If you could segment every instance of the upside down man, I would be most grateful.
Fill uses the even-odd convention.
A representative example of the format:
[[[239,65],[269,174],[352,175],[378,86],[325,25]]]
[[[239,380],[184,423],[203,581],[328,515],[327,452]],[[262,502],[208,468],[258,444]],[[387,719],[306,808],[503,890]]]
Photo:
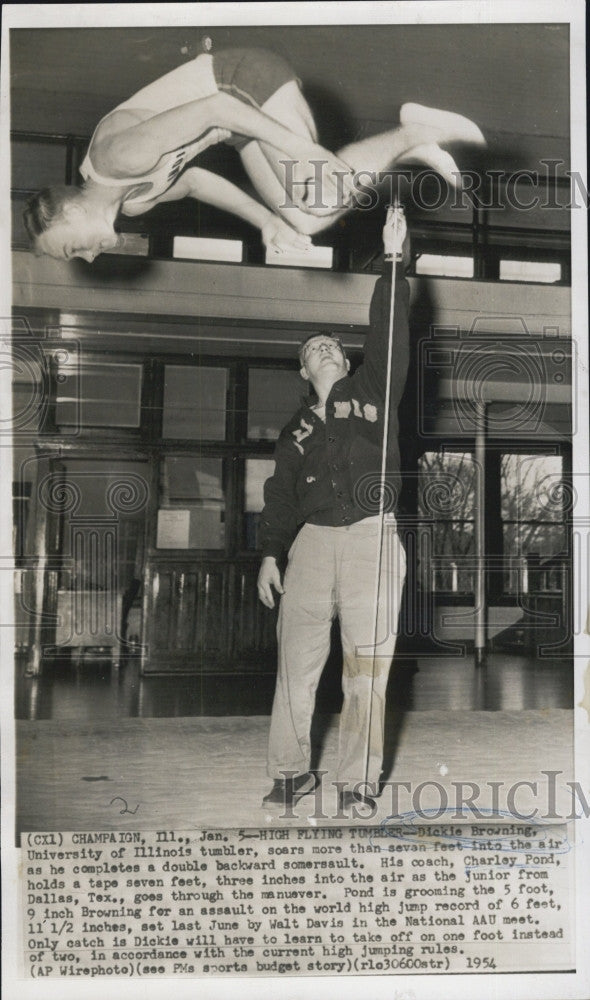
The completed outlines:
[[[91,263],[103,251],[116,249],[121,240],[115,227],[120,216],[139,216],[161,203],[192,197],[234,214],[259,229],[263,243],[274,250],[306,249],[314,235],[332,225],[354,206],[354,174],[378,173],[407,162],[422,163],[444,177],[450,185],[458,185],[460,174],[453,158],[443,146],[454,143],[486,144],[478,127],[462,115],[409,103],[402,105],[398,127],[351,144],[333,154],[319,145],[313,116],[293,69],[282,57],[266,49],[227,49],[200,55],[149,84],[104,116],[97,126],[80,169],[83,185],[46,188],[31,198],[24,212],[25,226],[36,251],[60,259],[81,258]],[[201,152],[220,141],[236,147],[258,197],[254,198],[229,181],[194,162]],[[319,198],[317,188],[318,168],[321,172]]]

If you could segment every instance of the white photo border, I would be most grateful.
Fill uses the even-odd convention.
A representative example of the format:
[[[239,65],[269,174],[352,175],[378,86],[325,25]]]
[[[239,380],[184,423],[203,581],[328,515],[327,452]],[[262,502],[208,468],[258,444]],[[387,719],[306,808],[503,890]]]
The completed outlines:
[[[9,112],[9,76],[8,35],[11,28],[132,27],[148,23],[154,28],[182,25],[242,25],[345,24],[564,23],[570,24],[571,120],[571,166],[586,182],[585,11],[583,0],[493,0],[489,2],[444,0],[440,2],[318,3],[26,4],[3,4],[1,124],[4,150],[8,150]],[[472,1000],[473,996],[510,1000],[582,1000],[590,994],[589,903],[590,839],[589,820],[579,820],[576,841],[576,973],[530,973],[491,975],[451,975],[391,977],[273,978],[173,980],[173,989],[179,1000],[194,997],[196,988],[210,999],[236,995],[272,1000],[278,996],[357,999],[359,985],[377,1000],[426,1000],[434,995],[440,1000]],[[13,661],[11,628],[0,627],[2,730],[3,983],[5,1000],[80,1000],[80,980],[27,981],[17,978],[18,933],[19,851],[14,847],[15,801],[13,678],[9,665]],[[572,211],[572,334],[577,344],[579,381],[575,401],[578,428],[588,428],[589,380],[587,286],[587,216],[585,211]],[[588,796],[590,785],[590,645],[587,631],[575,639],[575,777]],[[10,316],[10,265],[9,158],[5,152],[0,163],[2,254],[0,275],[3,317]],[[171,980],[107,981],[120,1000],[167,997],[171,989]],[[588,434],[577,433],[574,443],[574,469],[590,470]],[[0,553],[11,552],[11,519],[7,515],[0,520]],[[83,983],[83,997],[104,1000],[105,980]],[[1,475],[3,511],[12,510],[11,475]],[[590,497],[579,490],[576,515],[588,517]],[[588,572],[578,581],[581,606],[588,609]],[[2,400],[10,400],[10,371],[0,371]],[[8,608],[12,596],[3,592],[2,608]],[[12,574],[1,572],[3,588]]]

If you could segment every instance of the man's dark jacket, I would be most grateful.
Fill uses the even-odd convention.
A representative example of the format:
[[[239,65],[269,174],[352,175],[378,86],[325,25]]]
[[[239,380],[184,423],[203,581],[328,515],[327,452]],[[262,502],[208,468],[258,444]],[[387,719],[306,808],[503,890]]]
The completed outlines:
[[[265,504],[261,519],[262,555],[279,558],[291,545],[302,522],[333,526],[346,526],[379,512],[379,491],[383,442],[391,282],[382,276],[376,283],[370,306],[370,330],[366,339],[363,363],[352,376],[347,375],[333,385],[327,400],[325,424],[305,403],[282,430],[275,449],[275,472],[264,485]],[[397,411],[406,380],[409,351],[408,316],[410,287],[402,277],[396,284],[393,334],[385,509],[394,509],[401,485]]]

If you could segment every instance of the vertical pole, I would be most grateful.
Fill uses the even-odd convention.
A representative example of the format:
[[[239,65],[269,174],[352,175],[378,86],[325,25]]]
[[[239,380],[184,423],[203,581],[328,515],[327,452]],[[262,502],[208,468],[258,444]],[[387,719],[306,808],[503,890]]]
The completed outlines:
[[[476,666],[484,666],[486,657],[486,632],[487,610],[486,577],[486,562],[485,543],[486,539],[485,522],[485,462],[486,440],[486,411],[485,402],[479,400],[475,408],[476,433],[475,438],[476,486],[475,497],[475,550],[476,564],[475,587],[475,631],[474,654]]]
[[[379,510],[378,559],[376,570],[375,595],[375,611],[372,656],[371,683],[369,697],[365,750],[364,777],[365,785],[368,781],[373,694],[375,673],[375,664],[380,598],[381,572],[383,561],[383,545],[385,537],[384,527],[385,509],[385,493],[389,421],[390,415],[393,332],[395,311],[395,297],[397,270],[396,265],[402,258],[401,223],[404,217],[403,209],[396,197],[394,205],[388,207],[387,221],[393,221],[395,226],[395,247],[390,257],[386,249],[385,260],[391,260],[391,286],[388,331],[388,345],[385,386],[383,441],[382,442],[380,479]]]
[[[30,632],[30,643],[28,653],[27,674],[35,676],[41,674],[42,664],[43,633],[44,624],[43,613],[47,568],[46,543],[47,511],[42,509],[38,501],[34,508],[36,514],[34,548],[34,565],[31,608],[32,614]]]

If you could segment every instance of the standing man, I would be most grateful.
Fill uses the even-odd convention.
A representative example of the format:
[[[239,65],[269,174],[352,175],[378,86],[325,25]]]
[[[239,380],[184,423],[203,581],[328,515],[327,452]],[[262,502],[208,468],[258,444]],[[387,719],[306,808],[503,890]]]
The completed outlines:
[[[267,607],[275,607],[273,590],[282,595],[278,623],[279,662],[268,749],[268,776],[274,779],[272,788],[262,801],[264,805],[287,805],[316,788],[316,776],[309,772],[311,752],[310,730],[317,686],[329,652],[332,619],[339,617],[343,652],[343,702],[339,731],[338,768],[339,808],[344,811],[359,803],[373,807],[382,765],[386,687],[394,649],[405,571],[405,554],[390,513],[384,522],[377,510],[385,426],[386,380],[392,286],[389,276],[377,280],[370,307],[370,328],[361,367],[350,377],[350,364],[337,337],[314,333],[300,347],[301,376],[312,384],[314,394],[282,430],[275,450],[275,473],[266,483],[262,527],[263,557],[258,579],[258,596]],[[387,457],[386,491],[391,499],[400,487],[397,408],[405,386],[409,349],[408,322],[409,287],[402,275],[395,286]],[[383,232],[386,256],[395,256],[407,232],[403,214],[390,213]],[[288,550],[290,559],[282,582],[277,560]]]

